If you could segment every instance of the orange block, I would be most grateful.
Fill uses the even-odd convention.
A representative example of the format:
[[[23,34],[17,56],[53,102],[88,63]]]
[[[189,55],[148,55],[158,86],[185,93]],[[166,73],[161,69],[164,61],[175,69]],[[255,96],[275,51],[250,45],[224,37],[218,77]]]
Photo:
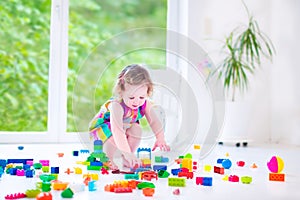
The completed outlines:
[[[281,173],[269,173],[269,180],[272,181],[279,181],[284,182],[285,180],[285,174]]]
[[[147,196],[153,196],[153,195],[155,191],[155,189],[153,188],[143,188],[142,190],[144,195]]]

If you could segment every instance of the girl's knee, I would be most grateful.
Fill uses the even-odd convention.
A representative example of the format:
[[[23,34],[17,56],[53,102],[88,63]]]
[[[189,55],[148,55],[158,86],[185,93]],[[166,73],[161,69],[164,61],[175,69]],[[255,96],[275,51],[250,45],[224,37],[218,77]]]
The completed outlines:
[[[135,123],[126,131],[126,134],[129,136],[136,137],[140,137],[142,134],[142,129],[139,124]]]

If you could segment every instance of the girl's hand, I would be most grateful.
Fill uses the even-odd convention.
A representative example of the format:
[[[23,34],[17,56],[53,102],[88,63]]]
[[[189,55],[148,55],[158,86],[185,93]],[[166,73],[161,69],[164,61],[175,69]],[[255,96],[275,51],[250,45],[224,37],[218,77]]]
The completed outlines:
[[[137,168],[142,165],[142,164],[141,160],[136,157],[133,153],[123,153],[124,159],[128,162],[129,166],[127,167],[132,168]]]
[[[170,151],[170,146],[166,144],[167,143],[163,140],[161,140],[157,139],[152,149],[153,152],[156,148],[160,148],[161,151]]]

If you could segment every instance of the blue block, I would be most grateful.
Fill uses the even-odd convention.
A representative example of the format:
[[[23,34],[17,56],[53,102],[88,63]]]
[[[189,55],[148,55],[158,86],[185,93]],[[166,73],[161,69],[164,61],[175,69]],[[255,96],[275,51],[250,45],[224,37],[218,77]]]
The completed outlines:
[[[89,153],[89,150],[85,149],[83,149],[79,151],[81,152],[79,153]]]
[[[163,170],[167,170],[167,166],[165,165],[153,165],[153,170],[156,171]]]
[[[0,166],[4,169],[5,168],[7,164],[6,160],[2,159],[0,159]]]
[[[23,168],[25,171],[30,169],[31,166],[27,164],[23,164]]]
[[[172,175],[177,176],[180,171],[181,173],[181,169],[179,168],[177,169],[171,169],[171,171]]]
[[[79,155],[79,151],[73,151],[73,156],[78,156]]]
[[[90,162],[90,166],[103,166],[103,163],[101,162]]]
[[[18,168],[10,168],[9,170],[9,174],[12,175],[16,175],[17,169]]]
[[[34,170],[26,170],[25,172],[25,176],[28,178],[32,178],[34,175]]]
[[[51,167],[51,174],[59,174],[59,167]]]
[[[28,160],[29,161],[33,161],[35,159],[7,159],[7,164],[14,163],[21,163],[26,164]]]
[[[203,177],[203,184],[201,185],[208,186],[212,186],[212,177]]]
[[[223,160],[226,160],[224,159],[219,159],[221,158],[217,159],[217,163],[220,164],[222,164]]]

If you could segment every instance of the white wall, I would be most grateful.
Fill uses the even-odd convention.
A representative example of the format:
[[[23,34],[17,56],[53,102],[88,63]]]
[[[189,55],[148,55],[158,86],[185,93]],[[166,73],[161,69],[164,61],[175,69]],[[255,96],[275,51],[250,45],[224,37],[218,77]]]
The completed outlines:
[[[299,33],[300,29],[300,1],[296,0],[244,0],[250,11],[258,21],[261,29],[270,37],[274,44],[277,52],[272,63],[268,61],[264,61],[260,70],[252,77],[249,90],[244,96],[239,98],[246,102],[247,106],[250,110],[249,116],[250,118],[246,132],[250,139],[260,142],[276,142],[291,143],[300,145],[300,135],[298,132],[300,129],[300,79],[297,77],[300,75],[299,56],[298,49],[300,45]],[[216,40],[223,40],[237,25],[247,23],[247,15],[241,0],[189,0],[188,13],[188,36],[197,42],[210,54],[213,61],[217,64],[221,59],[218,51],[222,44]]]

